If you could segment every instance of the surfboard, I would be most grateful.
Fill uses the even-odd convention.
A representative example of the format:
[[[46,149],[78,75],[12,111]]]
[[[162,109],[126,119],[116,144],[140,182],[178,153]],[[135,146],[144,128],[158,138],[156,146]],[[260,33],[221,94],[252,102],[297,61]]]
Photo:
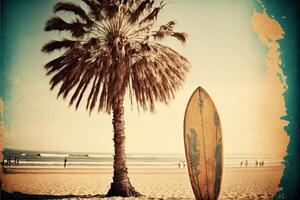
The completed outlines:
[[[190,180],[194,194],[197,200],[214,200],[218,198],[220,192],[223,172],[223,148],[221,124],[218,112],[212,100],[206,91],[199,86],[193,93],[188,102],[185,113],[184,122],[184,137],[185,151],[189,175]]]

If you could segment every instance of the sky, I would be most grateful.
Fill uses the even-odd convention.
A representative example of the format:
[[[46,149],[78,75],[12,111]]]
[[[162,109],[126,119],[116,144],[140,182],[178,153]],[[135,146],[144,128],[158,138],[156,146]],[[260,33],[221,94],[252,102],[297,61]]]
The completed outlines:
[[[283,129],[288,123],[279,118],[285,114],[285,108],[283,94],[286,88],[285,79],[280,68],[280,46],[277,42],[284,38],[284,31],[277,22],[262,9],[257,9],[258,5],[251,1],[181,1],[177,0],[167,5],[158,22],[164,23],[175,19],[177,23],[176,30],[188,32],[188,40],[185,46],[169,38],[165,43],[188,58],[192,66],[182,89],[177,92],[175,98],[167,105],[158,103],[155,114],[146,113],[137,111],[136,107],[131,107],[128,97],[125,103],[126,149],[128,153],[184,153],[183,134],[183,126],[184,112],[189,98],[194,90],[199,86],[203,87],[209,94],[213,100],[218,110],[222,125],[225,155],[240,154],[256,154],[285,155],[288,138]],[[43,44],[52,39],[58,39],[62,35],[58,33],[49,33],[42,31],[46,20],[52,16],[51,10],[56,1],[22,0],[4,0],[2,16],[2,42],[1,81],[1,97],[4,102],[5,134],[5,147],[10,148],[46,151],[58,151],[113,152],[112,116],[104,113],[93,112],[90,117],[83,107],[75,111],[74,107],[69,107],[66,100],[56,98],[57,90],[51,91],[48,83],[50,78],[45,76],[45,71],[42,66],[56,55],[47,55],[40,52]]]

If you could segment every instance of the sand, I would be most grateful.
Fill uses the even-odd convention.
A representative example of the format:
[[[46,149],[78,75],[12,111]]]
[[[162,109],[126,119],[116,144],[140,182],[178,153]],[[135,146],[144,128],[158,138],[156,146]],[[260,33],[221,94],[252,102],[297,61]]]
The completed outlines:
[[[111,170],[82,169],[12,169],[9,174],[4,174],[3,181],[2,190],[27,198],[28,197],[35,199],[95,199],[104,198],[112,179]],[[221,193],[219,199],[271,199],[279,189],[278,185],[283,171],[283,167],[274,167],[252,168],[229,168],[225,169]],[[170,169],[166,170],[160,169],[133,169],[128,172],[133,186],[145,196],[141,198],[125,198],[128,199],[195,199],[190,184],[187,169]],[[119,197],[111,199],[123,199]]]

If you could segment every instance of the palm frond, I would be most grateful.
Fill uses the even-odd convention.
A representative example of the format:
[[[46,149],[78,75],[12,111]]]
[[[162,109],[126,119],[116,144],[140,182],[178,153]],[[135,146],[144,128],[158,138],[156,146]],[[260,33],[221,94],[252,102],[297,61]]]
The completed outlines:
[[[142,43],[141,46],[141,51],[144,53],[151,51],[151,45],[150,47],[149,43]]]
[[[110,3],[110,0],[95,0],[101,5]]]
[[[80,80],[78,85],[70,100],[69,104],[70,106],[73,105],[74,101],[77,99],[76,108],[77,109],[82,99],[83,95],[86,90],[87,87],[92,79],[93,79],[95,70],[94,68],[90,67],[90,68],[86,70],[85,69],[83,73],[82,71],[82,76],[80,76]]]
[[[85,68],[87,68],[81,60],[76,59],[75,58],[73,63],[69,63],[74,67],[66,75],[64,80],[63,81],[57,96],[58,97],[62,94],[63,94],[63,98],[65,99],[72,88],[80,81],[81,77],[85,76],[88,70]]]
[[[61,65],[63,60],[67,57],[65,56],[61,56],[57,58],[52,60],[52,61],[49,62],[44,65],[44,68],[49,71],[50,70],[56,66],[59,65]]]
[[[58,72],[51,78],[50,82],[51,88],[49,89],[53,90],[55,87],[55,86],[66,78],[70,72],[72,70],[73,66],[72,64],[68,64],[68,65],[61,67],[60,71]]]
[[[146,1],[142,1],[132,14],[131,13],[130,20],[128,20],[132,23],[133,23],[139,20],[140,16],[143,14],[146,9],[151,9],[152,6],[154,2],[154,0],[144,0]]]
[[[60,18],[58,17],[53,17],[47,21],[44,29],[45,31],[58,30],[67,30],[67,28],[69,24]]]
[[[107,17],[110,19],[114,17],[118,12],[119,10],[119,6],[116,4],[110,4],[104,7],[106,8],[103,10],[107,11],[105,12]]]
[[[92,100],[89,106],[89,102],[88,100],[87,108],[89,109],[90,113],[94,108],[96,104],[97,100],[101,85],[101,77],[99,77],[97,82],[95,82],[93,93],[91,91],[91,98]]]
[[[86,80],[85,79],[81,79],[77,87],[70,100],[69,104],[70,106],[73,105],[74,102],[77,98],[82,89],[86,83],[85,82]]]
[[[69,39],[65,39],[60,41],[54,40],[53,40],[47,43],[42,47],[42,51],[48,53],[50,53],[55,50],[59,50],[63,48],[69,48],[74,47],[74,46],[76,42],[77,41],[67,40]]]
[[[90,111],[91,112],[94,108],[97,101],[98,96],[103,79],[105,79],[104,72],[105,71],[109,68],[109,65],[107,65],[107,57],[103,56],[101,56],[95,63],[96,67],[97,65],[97,70],[95,74],[95,77],[93,83],[92,88],[89,95],[87,100],[86,109]]]
[[[91,13],[95,19],[95,20],[100,21],[104,19],[105,19],[105,17],[111,18],[116,14],[118,10],[118,6],[116,5],[112,2],[104,0],[81,0],[83,1],[87,4],[91,11]],[[105,12],[105,16],[103,15]]]
[[[78,83],[80,79],[69,78],[65,80],[64,80],[61,86],[57,95],[58,98],[61,94],[63,94],[63,98],[66,99],[67,96],[71,89]]]
[[[76,104],[76,110],[77,110],[79,106],[82,99],[83,95],[86,90],[87,86],[89,85],[90,79],[87,79],[85,82],[83,89],[81,91]]]
[[[176,22],[172,20],[173,21],[169,21],[165,26],[171,29],[173,29],[173,28],[176,24]]]
[[[63,11],[73,12],[75,14],[81,17],[81,18],[87,22],[88,22],[92,21],[90,19],[84,10],[79,6],[71,2],[58,2],[54,7],[53,11],[56,13],[56,12]]]
[[[86,106],[86,110],[88,110],[88,107],[89,109],[91,99],[94,95],[96,89],[97,81],[99,78],[99,76],[95,76],[94,79],[91,90],[88,97]]]
[[[153,11],[142,20],[141,20],[140,24],[143,24],[144,23],[153,21],[157,19],[158,15],[163,8],[166,4],[166,3],[161,2],[159,6],[154,8]]]
[[[48,20],[44,29],[46,31],[58,30],[59,31],[70,31],[73,37],[82,37],[86,32],[84,28],[84,26],[87,24],[84,24],[78,21],[72,23],[68,23],[58,17],[53,17],[49,20]]]
[[[80,79],[73,79],[75,80],[67,81],[66,82],[66,87],[65,87],[63,92],[62,90],[63,96],[63,98],[66,99],[68,95],[72,88],[73,88],[79,83]]]
[[[172,37],[174,37],[180,41],[181,43],[185,43],[187,39],[187,34],[185,33],[178,32],[174,32],[172,35]]]
[[[176,23],[174,22],[176,21],[171,21],[166,24],[160,26],[158,31],[156,31],[153,35],[154,38],[157,39],[164,39],[165,37],[170,36],[173,34],[173,30]]]
[[[159,30],[153,33],[152,35],[154,38],[155,39],[163,39],[169,36],[175,37],[177,39],[182,43],[185,43],[187,39],[187,34],[182,32],[174,32],[173,30],[176,23],[174,22],[176,21],[171,21],[166,24],[161,26],[160,26]]]
[[[98,5],[96,1],[92,0],[82,0],[89,8],[91,11],[96,12],[97,10]]]
[[[102,86],[102,91],[100,92],[100,96],[98,108],[98,112],[103,111],[106,106],[107,99],[108,93],[107,84],[104,82]]]
[[[160,101],[166,103],[171,99],[174,98],[174,94],[181,86],[185,80],[185,76],[189,69],[190,65],[186,58],[185,58],[170,48],[157,43],[152,45],[151,46],[151,53],[148,54],[151,55],[151,58],[144,56],[135,63],[133,64],[132,69],[132,76],[131,74],[132,84],[131,82],[133,92],[137,103],[143,110],[150,110],[150,112],[154,112],[155,109],[154,104],[156,101]]]

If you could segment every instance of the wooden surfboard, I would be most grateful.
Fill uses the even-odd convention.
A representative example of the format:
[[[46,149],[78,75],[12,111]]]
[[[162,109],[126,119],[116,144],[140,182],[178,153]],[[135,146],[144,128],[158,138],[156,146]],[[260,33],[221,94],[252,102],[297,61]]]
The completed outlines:
[[[218,113],[212,100],[206,91],[199,86],[193,93],[189,100],[185,113],[184,124],[184,140],[186,157],[189,175],[194,194],[197,200],[209,200],[218,199],[220,191],[223,171],[223,149],[221,125]]]

